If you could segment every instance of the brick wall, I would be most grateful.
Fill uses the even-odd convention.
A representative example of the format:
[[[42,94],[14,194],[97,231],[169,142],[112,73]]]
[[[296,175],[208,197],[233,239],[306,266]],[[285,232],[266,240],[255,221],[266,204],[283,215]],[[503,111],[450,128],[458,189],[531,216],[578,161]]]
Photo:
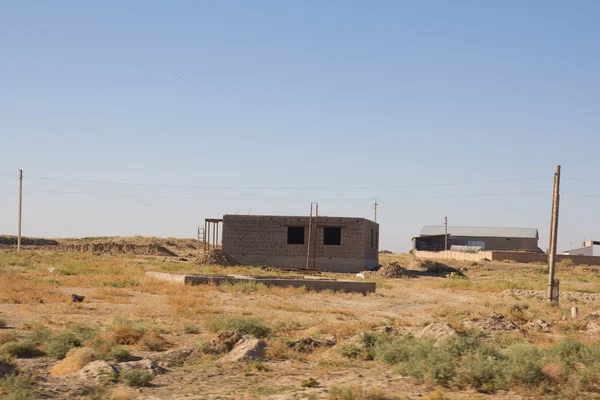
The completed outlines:
[[[290,260],[294,259],[293,268],[298,268],[300,257],[306,257],[307,251],[309,218],[301,216],[264,216],[224,215],[223,220],[222,247],[224,251],[233,256],[249,260],[256,264],[263,260],[265,266],[271,262],[280,264],[285,262],[285,256]],[[362,218],[332,217],[318,217],[316,232],[311,247],[311,254],[315,251],[318,258],[318,268],[331,259],[331,264],[340,265],[344,258],[354,265],[360,264],[364,267],[377,265],[378,259],[378,252],[374,245],[371,249],[371,228],[376,236],[379,232],[379,226],[375,223]],[[323,245],[323,231],[323,227],[341,227],[341,245]],[[287,244],[288,226],[297,227],[305,227],[304,240],[304,245],[295,245]],[[273,265],[284,267],[293,267],[291,265]],[[353,270],[360,269],[356,265]]]

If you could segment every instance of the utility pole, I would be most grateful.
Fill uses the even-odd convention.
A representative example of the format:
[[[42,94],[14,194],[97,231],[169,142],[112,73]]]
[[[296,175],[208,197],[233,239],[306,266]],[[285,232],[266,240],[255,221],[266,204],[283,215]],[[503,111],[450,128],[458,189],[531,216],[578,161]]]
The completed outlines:
[[[379,204],[377,203],[377,199],[375,199],[375,203],[373,204],[374,212],[374,222],[377,222],[377,208]]]
[[[23,172],[21,168],[19,171],[19,187],[20,185],[19,192],[19,203],[18,224],[18,240],[17,251],[19,252],[21,251],[21,247],[22,225],[22,204],[23,182]]]
[[[448,218],[446,215],[444,219],[445,223],[445,245],[444,250],[448,250]]]
[[[559,280],[555,280],[555,261],[557,241],[559,210],[560,186],[560,176],[561,166],[557,165],[556,171],[554,175],[554,183],[551,220],[550,238],[549,253],[548,257],[549,269],[548,298],[551,305],[554,306],[558,306],[559,302]]]

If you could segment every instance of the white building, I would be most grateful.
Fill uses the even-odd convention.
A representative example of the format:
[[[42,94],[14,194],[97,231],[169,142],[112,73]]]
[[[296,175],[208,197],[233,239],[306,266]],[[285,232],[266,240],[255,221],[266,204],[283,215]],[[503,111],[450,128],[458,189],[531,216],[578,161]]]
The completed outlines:
[[[566,251],[562,254],[569,255],[575,255],[596,256],[600,256],[600,241],[586,241],[583,243],[583,247]]]

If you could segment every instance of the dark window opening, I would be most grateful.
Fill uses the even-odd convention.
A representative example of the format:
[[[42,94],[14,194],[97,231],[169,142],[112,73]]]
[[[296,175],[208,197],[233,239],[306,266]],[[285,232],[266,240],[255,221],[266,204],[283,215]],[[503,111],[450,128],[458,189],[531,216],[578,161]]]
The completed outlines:
[[[376,234],[376,249],[379,249],[379,235],[377,231]]]
[[[341,245],[341,227],[324,227],[323,236],[324,239],[323,242],[324,245]]]
[[[375,247],[374,246],[374,231],[375,230],[371,229],[371,248]]]
[[[287,244],[296,245],[304,245],[305,231],[305,227],[288,227],[287,238]]]

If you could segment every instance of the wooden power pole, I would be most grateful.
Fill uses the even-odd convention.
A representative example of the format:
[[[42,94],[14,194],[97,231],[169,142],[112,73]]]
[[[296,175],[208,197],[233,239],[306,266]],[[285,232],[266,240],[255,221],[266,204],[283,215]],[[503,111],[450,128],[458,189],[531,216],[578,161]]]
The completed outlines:
[[[18,236],[17,251],[19,252],[21,251],[21,247],[22,225],[22,204],[23,182],[23,172],[21,168],[19,171],[19,200],[18,223]]]
[[[559,280],[555,280],[555,264],[557,241],[559,210],[560,188],[560,178],[561,166],[558,164],[554,177],[553,199],[552,204],[551,226],[550,233],[550,239],[548,260],[549,266],[548,298],[551,305],[554,306],[558,306],[559,302]]]

